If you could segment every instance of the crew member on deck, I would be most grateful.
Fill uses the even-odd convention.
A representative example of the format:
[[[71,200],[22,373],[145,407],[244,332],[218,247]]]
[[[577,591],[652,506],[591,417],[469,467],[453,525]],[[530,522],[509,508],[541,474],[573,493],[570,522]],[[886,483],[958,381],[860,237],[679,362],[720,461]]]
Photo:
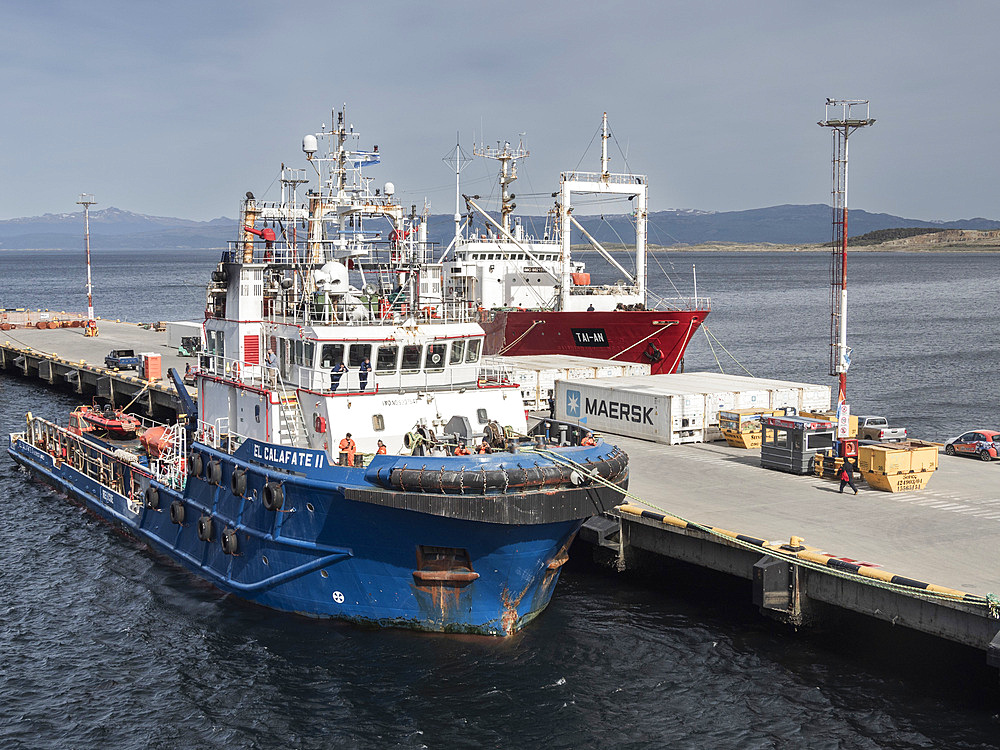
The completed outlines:
[[[588,306],[587,311],[590,312],[596,311],[592,303]]]
[[[592,433],[588,432],[581,441],[581,446],[596,446],[596,441]]]
[[[480,444],[478,450],[478,454],[487,454],[492,453],[492,449],[485,437]]]
[[[457,456],[471,455],[471,452],[463,441],[456,447],[454,454]]]
[[[331,391],[335,392],[338,390],[342,375],[349,371],[343,362],[344,361],[339,361],[331,371]]]
[[[378,440],[378,445],[376,453],[378,455],[386,455],[387,451],[386,447],[382,440]]]
[[[359,368],[359,377],[360,391],[366,391],[369,374],[372,370],[370,359],[365,357]]]
[[[340,441],[339,448],[341,455],[341,465],[354,466],[354,462],[356,450],[356,445],[352,438],[351,433],[346,433],[346,437]],[[346,455],[346,464],[344,463],[345,459]]]

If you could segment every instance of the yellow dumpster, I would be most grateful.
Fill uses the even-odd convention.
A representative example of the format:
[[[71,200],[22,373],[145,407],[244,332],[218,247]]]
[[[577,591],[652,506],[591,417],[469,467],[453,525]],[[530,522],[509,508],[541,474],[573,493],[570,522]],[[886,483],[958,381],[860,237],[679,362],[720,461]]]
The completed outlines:
[[[719,411],[719,427],[729,446],[748,449],[759,449],[761,445],[761,416],[772,415],[780,410],[768,409],[737,409]]]
[[[874,445],[860,445],[858,463],[860,472],[870,486],[880,490],[894,492],[924,489],[931,475],[938,468],[938,445],[917,440],[911,440],[898,443]]]

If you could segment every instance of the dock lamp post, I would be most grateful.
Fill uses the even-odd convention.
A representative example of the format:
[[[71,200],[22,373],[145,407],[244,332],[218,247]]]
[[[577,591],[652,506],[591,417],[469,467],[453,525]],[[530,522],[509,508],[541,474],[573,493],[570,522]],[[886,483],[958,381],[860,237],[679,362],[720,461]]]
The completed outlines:
[[[86,255],[87,277],[88,317],[84,332],[84,337],[98,337],[98,328],[95,320],[92,296],[90,250],[89,219],[89,207],[95,204],[96,200],[92,194],[81,194],[77,204],[84,206],[85,218],[85,245]]]
[[[838,399],[838,438],[847,437],[849,412],[846,393],[847,372],[850,365],[850,349],[847,345],[847,269],[848,213],[847,193],[848,183],[848,139],[851,134],[876,122],[869,115],[869,101],[827,98],[825,117],[818,125],[832,130],[834,135],[832,206],[833,210],[833,233],[831,275],[831,327],[830,374],[839,376]]]

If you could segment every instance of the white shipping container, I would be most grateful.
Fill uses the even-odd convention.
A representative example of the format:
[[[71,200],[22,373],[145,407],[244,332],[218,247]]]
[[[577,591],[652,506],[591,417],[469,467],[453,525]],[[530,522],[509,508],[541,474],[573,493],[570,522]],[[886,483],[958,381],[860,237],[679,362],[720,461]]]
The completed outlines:
[[[501,373],[512,382],[518,383],[526,408],[537,410],[548,409],[548,396],[555,391],[556,380],[585,380],[599,378],[617,378],[625,376],[649,376],[650,368],[649,364],[594,359],[564,355],[538,355],[534,356],[496,356],[484,358],[482,367],[485,374],[496,375]]]
[[[597,431],[647,439],[670,444],[721,439],[718,423],[718,411],[727,409],[795,407],[798,411],[812,409],[814,404],[829,408],[831,390],[828,386],[761,379],[712,373],[682,373],[672,375],[628,376],[556,382],[556,419],[584,424]]]

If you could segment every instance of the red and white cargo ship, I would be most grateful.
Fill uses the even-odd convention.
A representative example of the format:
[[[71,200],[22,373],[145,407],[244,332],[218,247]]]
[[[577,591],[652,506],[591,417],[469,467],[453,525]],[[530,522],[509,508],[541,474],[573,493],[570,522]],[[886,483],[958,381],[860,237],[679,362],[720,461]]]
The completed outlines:
[[[498,220],[480,205],[478,196],[464,196],[467,214],[460,214],[458,182],[464,155],[458,146],[449,162],[456,167],[455,237],[437,263],[428,264],[422,271],[420,304],[462,300],[475,302],[486,334],[486,354],[515,355],[561,354],[650,364],[652,374],[673,373],[682,365],[685,349],[711,308],[708,298],[661,299],[649,293],[646,277],[647,176],[609,171],[607,114],[602,123],[601,172],[563,172],[543,237],[528,236],[520,217],[511,216],[516,206],[509,188],[517,177],[517,161],[530,155],[522,146],[476,147],[475,155],[500,161],[500,203]],[[634,272],[626,269],[613,254],[603,247],[573,215],[573,198],[580,195],[628,201],[635,231]],[[592,284],[583,262],[572,259],[571,238],[577,230],[623,279],[614,284]]]

